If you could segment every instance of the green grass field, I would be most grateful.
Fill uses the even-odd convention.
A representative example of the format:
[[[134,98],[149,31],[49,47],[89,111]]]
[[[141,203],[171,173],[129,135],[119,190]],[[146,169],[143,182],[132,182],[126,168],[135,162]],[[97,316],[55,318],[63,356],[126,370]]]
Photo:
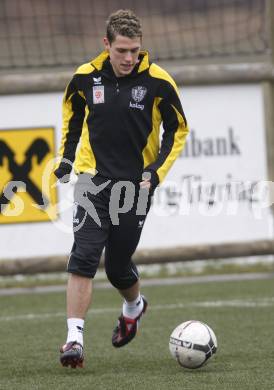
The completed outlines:
[[[120,312],[121,300],[113,289],[95,289],[93,305],[87,317],[85,329],[85,353],[86,365],[84,369],[71,370],[60,366],[58,348],[64,342],[66,333],[65,314],[65,293],[54,293],[10,296],[0,298],[1,313],[0,317],[1,337],[0,373],[0,390],[63,389],[94,389],[98,390],[123,389],[144,389],[229,390],[261,390],[274,389],[274,280],[262,280],[147,287],[142,290],[149,300],[149,310],[142,320],[139,334],[133,342],[125,347],[115,351],[111,344],[112,329]],[[170,356],[168,346],[169,335],[179,323],[190,319],[197,319],[207,323],[213,328],[217,336],[219,347],[216,355],[206,366],[196,370],[183,369]]]

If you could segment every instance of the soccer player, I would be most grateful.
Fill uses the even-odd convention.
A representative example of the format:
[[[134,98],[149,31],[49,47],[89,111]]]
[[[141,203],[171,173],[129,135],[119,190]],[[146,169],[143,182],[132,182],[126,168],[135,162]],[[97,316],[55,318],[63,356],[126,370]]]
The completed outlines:
[[[141,295],[138,272],[131,258],[138,244],[146,216],[149,210],[153,193],[158,184],[162,182],[168,171],[184,146],[188,129],[175,82],[165,70],[150,61],[147,51],[141,51],[142,35],[140,20],[131,10],[119,10],[109,16],[104,42],[105,50],[90,62],[79,67],[74,75],[65,92],[63,103],[63,129],[61,145],[59,153],[60,160],[54,173],[60,181],[67,181],[73,165],[78,178],[75,188],[75,207],[73,220],[74,232],[74,241],[67,267],[69,274],[67,289],[67,319],[68,333],[66,343],[61,349],[60,360],[63,366],[82,367],[84,358],[83,349],[83,333],[85,317],[91,301],[92,289],[92,280],[95,275],[103,249],[105,249],[105,268],[108,279],[124,298],[120,317],[112,335],[112,343],[115,348],[122,347],[132,340],[136,334],[141,316],[145,313],[147,306],[146,298]],[[162,122],[163,134],[160,141],[160,126]]]

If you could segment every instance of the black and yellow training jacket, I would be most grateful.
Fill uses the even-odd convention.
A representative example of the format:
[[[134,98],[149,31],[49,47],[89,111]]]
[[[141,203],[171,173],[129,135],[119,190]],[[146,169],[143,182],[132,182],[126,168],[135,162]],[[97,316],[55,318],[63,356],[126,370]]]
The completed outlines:
[[[166,71],[157,65],[149,62],[147,52],[140,52],[140,60],[130,75],[117,78],[114,73],[107,52],[103,52],[91,62],[80,66],[66,89],[63,104],[63,122],[61,146],[59,151],[60,161],[55,172],[56,176],[60,177],[70,172],[71,167],[66,161],[74,162],[74,168],[77,173],[83,172],[98,173],[107,178],[140,181],[143,171],[150,171],[161,182],[183,148],[188,131],[186,120],[180,101],[176,84]],[[164,131],[160,141],[160,126],[162,122]]]

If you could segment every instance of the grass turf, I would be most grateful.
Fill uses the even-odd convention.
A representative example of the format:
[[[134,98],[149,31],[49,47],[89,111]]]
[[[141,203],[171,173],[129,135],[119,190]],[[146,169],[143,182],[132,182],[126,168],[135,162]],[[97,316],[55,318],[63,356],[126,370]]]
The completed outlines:
[[[200,390],[236,390],[263,390],[274,389],[274,356],[273,352],[274,338],[273,326],[274,320],[274,284],[272,279],[266,280],[180,285],[144,288],[143,292],[149,300],[148,312],[142,320],[140,331],[135,340],[126,347],[116,350],[111,345],[111,333],[121,309],[121,298],[111,289],[95,289],[93,306],[87,317],[85,328],[85,350],[86,368],[74,370],[61,367],[58,361],[58,347],[64,340],[66,331],[65,316],[65,293],[57,293],[0,297],[1,314],[0,319],[2,350],[0,357],[0,390],[65,389],[69,388],[105,390],[116,389],[149,389],[165,390],[169,389]],[[207,365],[197,370],[182,369],[170,356],[168,348],[168,341],[171,332],[178,324],[189,319],[197,319],[209,324],[217,335],[219,347],[216,355]]]

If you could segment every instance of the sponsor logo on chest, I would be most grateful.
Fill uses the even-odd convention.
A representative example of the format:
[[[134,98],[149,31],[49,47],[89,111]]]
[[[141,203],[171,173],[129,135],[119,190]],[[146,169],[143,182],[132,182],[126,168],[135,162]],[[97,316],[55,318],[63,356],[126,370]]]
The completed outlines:
[[[136,108],[142,110],[144,109],[144,105],[143,104],[139,104],[144,98],[147,92],[147,88],[143,86],[137,86],[133,88],[132,87],[131,96],[134,101],[134,103],[133,103],[130,101],[129,107],[132,108]]]
[[[100,104],[105,102],[104,91],[104,86],[102,85],[94,85],[93,88],[93,103],[96,104]]]

